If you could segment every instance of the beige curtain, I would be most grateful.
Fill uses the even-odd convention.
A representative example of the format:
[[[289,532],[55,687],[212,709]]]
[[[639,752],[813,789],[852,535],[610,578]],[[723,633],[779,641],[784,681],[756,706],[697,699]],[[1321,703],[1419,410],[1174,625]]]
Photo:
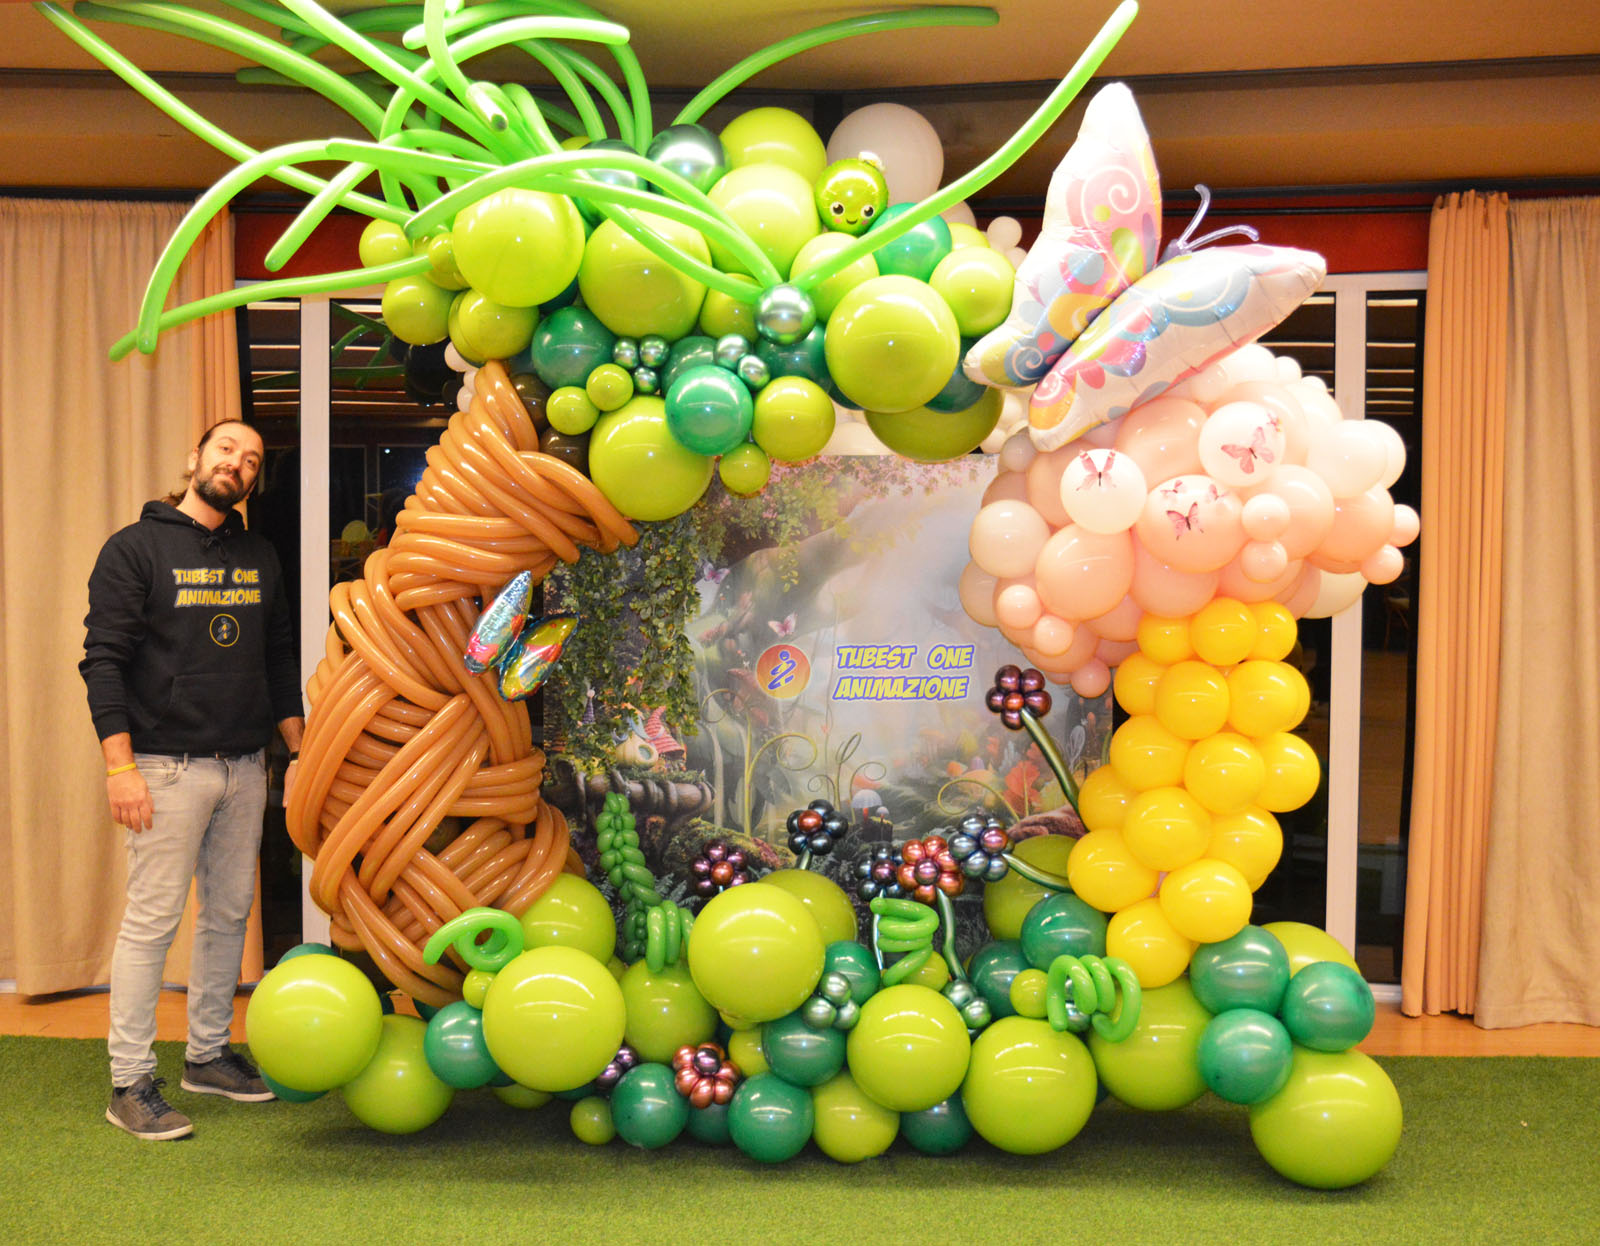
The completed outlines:
[[[1423,382],[1422,547],[1420,567],[1414,769],[1402,977],[1402,1010],[1409,1015],[1475,1010],[1485,854],[1489,833],[1498,685],[1507,335],[1508,241],[1506,196],[1465,193],[1437,200],[1431,222]]]
[[[1600,1023],[1600,708],[1600,505],[1595,501],[1600,459],[1600,198],[1516,202],[1510,212],[1511,267],[1510,348],[1505,470],[1505,557],[1498,736],[1484,909],[1477,1023],[1490,1028],[1545,1022]]]
[[[122,837],[105,808],[103,766],[76,666],[81,656],[87,579],[100,545],[112,531],[135,520],[142,503],[176,485],[187,452],[216,410],[238,411],[231,325],[225,319],[214,329],[223,347],[207,346],[194,326],[165,335],[156,356],[108,363],[107,347],[133,325],[144,284],[185,205],[0,199],[0,454],[0,921],[0,979],[13,979],[23,994],[56,992],[105,982],[122,903],[125,866]],[[186,262],[175,298],[183,302],[232,285],[232,226],[224,223],[209,233],[206,254]],[[246,978],[259,975],[259,930],[247,950]],[[169,979],[183,980],[187,940],[169,964]]]

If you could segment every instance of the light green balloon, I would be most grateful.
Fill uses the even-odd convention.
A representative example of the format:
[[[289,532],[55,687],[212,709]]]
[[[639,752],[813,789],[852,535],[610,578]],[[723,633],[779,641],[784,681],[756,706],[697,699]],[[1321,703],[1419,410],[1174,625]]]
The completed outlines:
[[[621,988],[603,963],[576,948],[549,946],[525,951],[497,974],[483,1001],[484,1038],[497,1064],[511,1079],[534,1089],[555,1093],[575,1089],[596,1077],[616,1053],[625,1030],[625,1008]]]
[[[824,1154],[840,1163],[856,1163],[882,1154],[895,1139],[899,1128],[899,1114],[879,1104],[862,1092],[846,1069],[813,1090],[813,1139]]]
[[[826,279],[810,290],[810,294],[819,320],[825,322],[848,292],[865,281],[880,275],[878,266],[872,254],[867,253],[848,265],[838,273]],[[855,239],[848,234],[828,231],[815,236],[803,246],[793,261],[790,274],[792,279],[799,278],[837,253],[854,244]]]
[[[929,279],[929,284],[948,303],[962,336],[976,336],[988,333],[1005,320],[1011,308],[1015,273],[1005,257],[987,247],[966,247],[952,252],[939,262]]]
[[[899,412],[921,406],[941,391],[958,363],[960,338],[955,319],[941,298],[925,283],[906,276],[888,275],[866,280],[845,294],[826,324],[825,351],[829,373],[852,404],[873,412]]]
[[[610,1105],[606,1099],[598,1096],[588,1096],[574,1104],[569,1115],[569,1123],[575,1137],[580,1141],[592,1146],[604,1146],[615,1138],[616,1132]]]
[[[463,277],[487,298],[505,306],[532,307],[555,298],[564,291],[578,272],[584,252],[584,226],[575,205],[564,196],[510,186],[485,196],[457,213],[451,233],[455,261]]]
[[[561,872],[544,892],[520,917],[525,949],[547,946],[568,946],[584,951],[602,963],[608,962],[615,950],[617,932],[615,919],[608,901],[593,884],[575,875]]]
[[[250,1049],[260,1067],[275,1080],[297,1090],[312,1092],[331,1090],[356,1077],[376,1053],[383,1029],[382,1005],[374,986],[356,966],[335,956],[306,955],[277,966],[263,977],[251,995],[245,1018]]]
[[[1011,1015],[990,1025],[973,1044],[971,1062],[962,1089],[962,1101],[973,1128],[995,1147],[1016,1154],[1039,1154],[1058,1148],[1075,1137],[1087,1121],[1095,1105],[1097,1089],[1096,1067],[1082,1041],[1071,1033],[1054,1031],[1047,1022]]]
[[[701,308],[698,321],[699,332],[715,339],[731,334],[738,334],[751,341],[756,340],[755,299],[758,292],[755,280],[736,273],[736,279],[750,287],[750,300],[744,301],[718,290],[708,290]]]
[[[1199,1049],[1211,1016],[1195,997],[1186,976],[1165,986],[1143,992],[1138,1025],[1127,1039],[1113,1044],[1096,1032],[1090,1032],[1089,1047],[1101,1079],[1114,1097],[1131,1106],[1145,1110],[1162,1111],[1187,1106],[1207,1090],[1200,1068]]]
[[[732,169],[712,189],[709,196],[766,254],[781,276],[787,277],[802,247],[821,232],[811,182],[790,168],[778,164],[760,163]],[[710,251],[718,269],[738,274],[747,271],[732,253],[713,240]]]
[[[847,1052],[849,1070],[862,1090],[878,1104],[897,1112],[918,1112],[939,1103],[959,1088],[967,1072],[971,1050],[966,1027],[957,1008],[938,992],[925,986],[903,983],[878,992],[863,1006],[856,1026],[850,1031]]]
[[[1013,871],[998,882],[986,884],[983,897],[984,918],[994,940],[1019,940],[1025,916],[1038,901],[1053,893],[1046,887],[1029,881]],[[1013,845],[1011,852],[1025,863],[1059,878],[1063,889],[1067,883],[1067,863],[1076,839],[1066,836],[1046,835],[1026,838]]]
[[[413,254],[412,242],[398,224],[380,219],[373,219],[363,228],[358,244],[358,254],[363,267],[371,267],[408,258]]]
[[[514,1083],[508,1086],[492,1086],[491,1089],[496,1098],[508,1106],[523,1110],[538,1108],[549,1102],[552,1097],[549,1093],[534,1090],[528,1087]]]
[[[771,475],[771,460],[758,445],[746,444],[737,447],[720,458],[718,465],[719,476],[729,492],[741,496],[751,496],[758,493],[763,489]]]
[[[421,276],[392,279],[385,286],[381,304],[383,322],[398,339],[412,345],[429,345],[443,340],[448,335],[449,319],[455,295]]]
[[[1269,922],[1261,927],[1279,940],[1288,955],[1291,978],[1303,968],[1321,961],[1334,961],[1360,973],[1358,964],[1337,938],[1322,929],[1306,923],[1291,921]]]
[[[972,452],[996,427],[1003,409],[1004,395],[997,389],[988,386],[972,406],[957,412],[940,412],[925,406],[902,412],[886,413],[872,411],[866,412],[868,425],[879,439],[902,456],[924,462],[939,462],[961,457]]]
[[[1365,1181],[1382,1169],[1397,1148],[1403,1125],[1402,1103],[1390,1078],[1376,1062],[1360,1051],[1320,1052],[1296,1046],[1287,1084],[1275,1096],[1250,1108],[1250,1131],[1261,1155],[1279,1174],[1302,1185],[1325,1189],[1345,1188]]]
[[[774,460],[786,462],[801,461],[820,453],[833,434],[836,418],[833,402],[819,384],[804,377],[786,376],[772,379],[755,398],[752,436],[758,446]]]
[[[825,940],[806,903],[789,892],[762,882],[730,888],[711,899],[695,918],[689,941],[689,963],[695,984],[713,1008],[758,1024],[794,1012],[811,994],[821,976],[825,957]]]
[[[624,1037],[644,1061],[669,1064],[678,1048],[687,1045],[694,1046],[711,1039],[717,1029],[718,1015],[697,989],[684,963],[669,965],[653,973],[643,959],[630,967],[623,975],[620,983],[627,1015]]]
[[[494,302],[475,289],[466,289],[457,295],[452,304],[449,317],[450,336],[458,351],[469,361],[480,363],[490,359],[506,359],[525,349],[531,340],[539,318],[538,309],[531,307],[511,307]]]
[[[760,879],[765,884],[779,887],[802,900],[821,931],[825,944],[855,940],[858,934],[856,913],[847,895],[838,883],[813,870],[786,869],[771,872]]]
[[[390,1015],[382,1018],[381,1036],[376,1052],[361,1072],[340,1089],[346,1103],[359,1120],[371,1128],[389,1134],[412,1134],[434,1123],[448,1108],[456,1092],[432,1072],[423,1050],[427,1023],[410,1016]]]
[[[726,126],[720,136],[731,168],[763,163],[782,165],[793,171],[806,182],[809,191],[828,163],[825,146],[817,132],[805,118],[791,110],[778,107],[761,107],[742,113]]]
[[[578,273],[579,289],[585,304],[613,333],[633,338],[656,333],[672,341],[694,330],[707,289],[642,244],[609,219],[597,227],[584,248]],[[675,250],[707,263],[711,253],[703,236],[689,226],[642,211],[636,217],[669,242]]]
[[[622,407],[601,417],[592,429],[589,445],[589,474],[608,499],[624,514],[638,520],[668,519],[692,507],[703,495],[715,469],[714,459],[687,449],[671,434],[662,398],[638,394]]]

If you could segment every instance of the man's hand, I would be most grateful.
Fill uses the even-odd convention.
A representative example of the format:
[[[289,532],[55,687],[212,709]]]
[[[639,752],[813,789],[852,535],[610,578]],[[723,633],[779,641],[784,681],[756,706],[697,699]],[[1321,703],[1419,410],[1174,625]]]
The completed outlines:
[[[298,760],[291,760],[286,769],[283,784],[283,803],[287,808],[292,793],[297,774]]]
[[[113,818],[119,824],[136,833],[141,832],[153,825],[153,805],[145,779],[138,769],[107,777],[108,799]]]

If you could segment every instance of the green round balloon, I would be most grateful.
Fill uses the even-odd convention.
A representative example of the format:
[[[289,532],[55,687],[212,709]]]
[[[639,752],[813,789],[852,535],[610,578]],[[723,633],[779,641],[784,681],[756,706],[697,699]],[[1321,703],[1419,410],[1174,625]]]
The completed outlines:
[[[579,1087],[595,1078],[613,1057],[621,1043],[625,1026],[625,1008],[621,989],[605,965],[587,953],[571,947],[549,946],[524,951],[494,977],[483,1004],[484,1033],[491,1054],[500,1068],[520,1084],[554,1093]]]
[[[819,324],[812,327],[805,336],[791,343],[778,343],[764,337],[757,340],[754,348],[757,356],[766,366],[773,381],[785,378],[803,378],[814,382],[825,391],[833,384],[827,370],[825,347],[825,326]]]
[[[434,283],[447,290],[459,290],[467,288],[470,283],[461,272],[454,253],[453,237],[447,229],[430,236],[417,238],[413,244],[413,254],[427,256],[431,265],[427,275]]]
[[[774,1020],[796,1010],[812,992],[822,975],[826,943],[806,903],[786,890],[760,882],[727,889],[709,901],[695,918],[688,944],[689,965],[696,985],[713,1007],[726,1014],[757,1023]]]
[[[1057,893],[1044,898],[1030,910],[1023,922],[1020,939],[1024,955],[1033,967],[1047,971],[1058,955],[1105,957],[1107,921],[1105,915],[1071,893]]]
[[[1198,1053],[1200,1072],[1207,1086],[1220,1097],[1233,1103],[1252,1104],[1266,1100],[1283,1088],[1290,1074],[1293,1044],[1288,1032],[1276,1017],[1253,1008],[1236,1008],[1215,1016],[1203,1034]]]
[[[820,453],[833,434],[836,416],[832,400],[818,383],[800,376],[777,376],[755,397],[751,433],[757,445],[774,460],[785,462],[801,461]]]
[[[627,403],[634,395],[635,387],[632,375],[616,363],[602,363],[591,371],[585,383],[584,392],[599,411],[606,412],[615,411]]]
[[[449,321],[450,336],[460,352],[470,360],[507,359],[528,347],[539,318],[538,308],[506,306],[492,301],[476,290],[470,288],[459,292],[452,305]]]
[[[624,1040],[635,1049],[643,1060],[667,1064],[680,1047],[697,1045],[713,1038],[718,1022],[717,1013],[698,991],[686,966],[680,961],[654,973],[642,959],[629,967],[620,982],[627,1015]]]
[[[731,493],[741,496],[753,496],[762,490],[770,477],[772,468],[771,459],[756,445],[747,443],[736,447],[720,458],[718,465],[718,472],[725,488]]]
[[[976,1040],[960,1096],[974,1130],[997,1148],[1016,1154],[1040,1154],[1060,1147],[1079,1133],[1095,1106],[1097,1083],[1095,1065],[1080,1039],[1070,1033],[1056,1031],[1046,1022],[1013,1015],[991,1024]]]
[[[689,450],[701,455],[718,455],[729,452],[744,442],[752,427],[754,406],[749,389],[728,370],[713,365],[689,369],[678,376],[665,400],[667,423],[674,437]]]
[[[903,275],[885,275],[866,280],[845,294],[826,324],[825,349],[829,373],[853,405],[872,412],[902,412],[918,408],[940,392],[959,360],[959,332],[953,315],[940,297],[925,283]]]
[[[756,335],[755,304],[759,291],[754,279],[742,274],[728,274],[749,290],[749,298],[741,299],[719,290],[709,289],[702,305],[697,324],[700,334],[716,339],[735,333],[753,341]]]
[[[1334,961],[1359,971],[1359,966],[1349,952],[1336,938],[1324,930],[1306,923],[1290,921],[1265,923],[1262,928],[1280,941],[1288,956],[1291,977],[1309,965],[1322,961]]]
[[[820,175],[827,162],[826,147],[817,132],[803,116],[791,110],[778,107],[761,107],[741,113],[722,130],[720,137],[730,168],[753,164],[778,164],[790,169],[806,181],[808,188]]]
[[[546,401],[546,415],[549,425],[560,433],[572,436],[579,436],[590,431],[599,418],[600,410],[589,397],[585,389],[575,386],[564,386],[551,393]]]
[[[939,462],[964,456],[976,449],[998,424],[1004,403],[1004,394],[996,388],[985,388],[975,404],[960,411],[942,412],[925,405],[909,411],[891,412],[866,411],[867,423],[879,440],[904,457],[926,462]]]
[[[900,1133],[915,1150],[931,1155],[949,1155],[961,1150],[971,1138],[974,1132],[960,1094],[956,1094],[920,1112],[902,1113],[900,1117]]]
[[[358,244],[358,254],[363,267],[370,267],[411,258],[413,254],[413,244],[398,223],[373,218],[362,230]]]
[[[522,1110],[528,1110],[544,1106],[552,1097],[549,1093],[535,1090],[514,1082],[504,1086],[491,1086],[491,1090],[495,1097],[508,1106]]]
[[[761,880],[764,884],[779,887],[802,900],[816,922],[827,944],[855,940],[858,933],[856,911],[840,884],[814,870],[784,869],[765,874]]]
[[[279,1083],[306,1092],[328,1091],[355,1078],[373,1057],[382,1035],[384,1018],[378,994],[366,976],[352,964],[334,956],[306,955],[268,971],[253,991],[246,1012],[246,1026],[250,1047],[257,1064]]]
[[[272,1078],[262,1071],[260,1075],[267,1088],[272,1091],[276,1098],[285,1102],[298,1103],[307,1103],[323,1097],[327,1091],[302,1091],[286,1086]]]
[[[337,956],[339,952],[335,948],[328,944],[317,942],[303,942],[292,947],[279,958],[277,964],[281,965],[293,959],[308,955],[322,955]]]
[[[695,334],[680,339],[671,346],[668,360],[661,374],[662,389],[669,392],[676,379],[691,367],[712,366],[716,365],[715,339],[701,334]]]
[[[819,321],[827,321],[847,293],[864,282],[880,275],[878,264],[870,253],[846,265],[843,269],[813,286],[810,293]],[[821,266],[839,252],[852,245],[855,239],[847,233],[829,231],[818,235],[807,242],[797,254],[791,267],[791,280],[797,280],[812,270]]]
[[[569,306],[554,311],[539,324],[531,339],[531,361],[536,374],[552,389],[571,386],[582,387],[593,368],[609,360],[617,337],[587,308]]]
[[[393,279],[386,284],[381,302],[381,312],[385,325],[400,340],[412,345],[426,345],[443,341],[448,334],[450,313],[455,295],[420,275]]]
[[[459,999],[444,1006],[425,1024],[424,1051],[429,1066],[439,1079],[455,1089],[475,1089],[488,1084],[501,1074],[484,1040],[481,1011]]]
[[[702,1109],[691,1108],[686,1130],[690,1136],[703,1143],[714,1146],[725,1146],[730,1142],[729,1105],[713,1103]]]
[[[526,949],[549,946],[567,946],[583,951],[603,963],[608,962],[615,950],[617,934],[615,918],[608,902],[598,889],[584,878],[564,872],[558,874],[543,893],[525,910],[520,919]]]
[[[601,417],[589,436],[589,474],[608,499],[624,514],[638,520],[668,519],[690,508],[703,496],[715,469],[714,460],[686,448],[673,435],[668,426],[664,401],[657,396],[637,395],[622,407]]]
[[[805,1022],[799,1011],[766,1023],[762,1028],[762,1051],[772,1072],[794,1085],[806,1087],[818,1086],[834,1077],[843,1067],[846,1050],[845,1033],[831,1028],[815,1029]]]
[[[1112,1095],[1130,1106],[1151,1111],[1171,1110],[1188,1105],[1204,1093],[1207,1087],[1199,1069],[1198,1048],[1211,1016],[1196,999],[1185,977],[1163,987],[1143,991],[1138,1025],[1127,1039],[1113,1044],[1095,1031],[1089,1033],[1089,1047],[1100,1077]]]
[[[1375,1019],[1375,1002],[1372,990],[1358,972],[1339,962],[1325,961],[1308,965],[1293,976],[1286,988],[1280,1011],[1283,1022],[1295,1042],[1318,1051],[1331,1052],[1347,1050],[1363,1040],[1371,1030]]]
[[[803,245],[821,232],[811,180],[781,164],[755,163],[732,168],[710,191],[708,198],[733,220],[766,255],[782,278],[786,278]],[[711,255],[718,269],[730,273],[743,273],[747,271],[739,259],[716,240],[711,241]]]
[[[1030,967],[1019,940],[1007,939],[990,941],[974,953],[968,966],[970,980],[990,1007],[992,1017],[999,1019],[1016,1014],[1010,999],[1011,984],[1019,972]]]
[[[426,1024],[417,1018],[394,1015],[382,1018],[382,1032],[376,1052],[362,1071],[341,1087],[341,1094],[355,1116],[370,1128],[389,1134],[407,1134],[416,1132],[435,1122],[449,1106],[456,1092],[432,1072],[424,1051]]]
[[[730,1102],[728,1121],[731,1140],[738,1149],[751,1158],[764,1163],[780,1163],[797,1156],[811,1136],[815,1119],[811,1093],[769,1072],[751,1077],[740,1085]]]
[[[584,252],[584,224],[574,204],[564,196],[510,186],[485,196],[457,213],[451,233],[456,264],[470,285],[495,303],[510,307],[532,307],[559,296],[578,272]]]
[[[882,1154],[892,1143],[899,1129],[899,1114],[878,1104],[862,1092],[846,1070],[814,1088],[812,1094],[814,1116],[813,1137],[819,1149],[830,1158],[841,1163],[856,1163]]]
[[[945,301],[951,309],[963,336],[980,336],[999,326],[1006,318],[1011,308],[1015,272],[1005,257],[988,247],[968,247],[950,252],[940,260],[928,278],[929,284]]]
[[[937,215],[923,221],[898,237],[877,247],[873,255],[880,273],[906,276],[921,282],[927,282],[941,261],[952,253],[952,241],[948,223]],[[908,203],[891,204],[876,220],[866,235],[869,239],[915,206]]]
[[[656,333],[672,341],[692,332],[699,314],[707,289],[644,246],[609,219],[598,226],[586,244],[578,274],[579,290],[586,305],[613,333],[635,338]],[[678,252],[709,263],[711,255],[704,238],[692,228],[648,212],[638,212],[637,216]]]
[[[991,934],[997,940],[1018,940],[1026,914],[1041,900],[1056,893],[1041,885],[1030,881],[1013,871],[997,882],[986,884],[983,897],[984,918]],[[1044,835],[1026,838],[1013,845],[1011,853],[1027,864],[1060,880],[1061,889],[1067,887],[1067,861],[1077,840],[1068,836]]]
[[[965,411],[979,403],[989,387],[968,377],[959,363],[938,395],[924,404],[928,410],[944,414],[950,414]],[[963,336],[960,343],[960,353],[963,360],[977,339]]]
[[[857,1025],[849,1032],[847,1051],[850,1070],[858,1085],[877,1102],[894,1111],[913,1112],[928,1108],[951,1095],[965,1078],[971,1051],[966,1025],[956,1008],[936,990],[916,984],[900,984],[880,991],[863,1005]]]
[[[617,1134],[630,1145],[644,1149],[658,1149],[674,1141],[685,1128],[690,1112],[689,1102],[675,1089],[673,1070],[664,1063],[648,1062],[637,1065],[626,1073],[612,1091],[610,1108]]]
[[[1321,1052],[1296,1047],[1287,1084],[1276,1095],[1250,1108],[1250,1133],[1263,1159],[1282,1176],[1301,1185],[1324,1189],[1346,1188],[1369,1179],[1386,1165],[1399,1143],[1404,1119],[1400,1099],[1386,1072],[1373,1060],[1360,1051]]]
[[[1276,936],[1259,926],[1247,925],[1229,939],[1199,946],[1192,956],[1189,970],[1192,988],[1198,1000],[1213,1014],[1236,1008],[1251,1009],[1272,1015],[1277,1013],[1290,979],[1289,956]]]
[[[574,1103],[569,1115],[569,1123],[574,1135],[579,1141],[592,1146],[602,1146],[608,1144],[617,1134],[610,1103],[604,1098],[590,1095]]]
[[[849,982],[851,1000],[859,1007],[866,1003],[878,990],[881,984],[881,975],[870,950],[853,939],[828,944],[826,951],[824,974],[838,972]]]

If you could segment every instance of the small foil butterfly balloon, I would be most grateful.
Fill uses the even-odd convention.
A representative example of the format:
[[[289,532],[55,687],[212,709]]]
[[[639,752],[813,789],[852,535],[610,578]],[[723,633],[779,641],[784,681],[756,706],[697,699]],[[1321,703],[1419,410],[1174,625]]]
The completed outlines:
[[[521,700],[532,696],[545,682],[578,622],[574,615],[556,615],[534,619],[525,626],[500,664],[501,677],[499,687],[502,697],[507,700]]]
[[[512,646],[523,627],[530,607],[533,585],[531,572],[523,571],[509,580],[477,620],[468,641],[463,663],[468,671],[477,674],[500,662]]]

